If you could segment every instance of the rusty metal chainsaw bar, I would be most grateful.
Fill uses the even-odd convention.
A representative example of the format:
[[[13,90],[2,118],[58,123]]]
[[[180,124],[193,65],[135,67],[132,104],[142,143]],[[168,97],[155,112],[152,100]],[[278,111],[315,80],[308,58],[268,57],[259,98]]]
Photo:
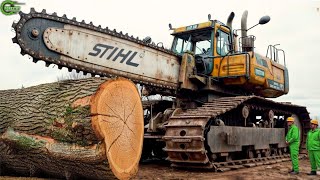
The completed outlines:
[[[166,126],[166,133],[163,139],[166,143],[166,147],[164,149],[168,154],[167,160],[171,162],[173,167],[206,169],[213,169],[216,171],[224,171],[227,169],[236,169],[240,164],[245,167],[250,165],[255,166],[261,161],[268,163],[271,158],[278,158],[280,159],[287,158],[286,156],[259,158],[255,158],[248,160],[242,160],[230,161],[235,163],[225,162],[215,162],[210,160],[210,156],[208,153],[210,149],[206,143],[207,136],[206,129],[210,125],[210,121],[230,111],[243,105],[249,105],[253,108],[267,109],[271,109],[275,112],[285,112],[288,114],[294,114],[298,115],[300,119],[308,119],[308,113],[305,107],[296,105],[277,102],[256,96],[238,96],[234,97],[224,97],[216,99],[214,101],[203,104],[202,106],[195,109],[190,109],[170,117],[168,124]],[[256,164],[252,165],[253,160],[257,162]]]
[[[70,73],[74,68],[78,74],[81,70],[85,73],[83,74],[90,73],[94,76],[94,75],[98,75],[104,77],[114,77],[119,75],[114,75],[106,72],[100,67],[93,64],[85,65],[79,64],[76,60],[72,61],[64,61],[60,59],[53,56],[47,56],[42,52],[32,48],[30,42],[24,41],[22,35],[22,31],[26,23],[31,20],[40,19],[46,19],[54,22],[60,29],[59,25],[69,25],[104,34],[137,44],[142,45],[160,52],[167,54],[171,56],[176,56],[173,52],[167,49],[158,46],[153,43],[147,43],[137,37],[130,36],[126,33],[125,35],[122,31],[119,32],[115,29],[111,31],[108,27],[104,28],[100,26],[94,26],[92,22],[88,23],[84,21],[79,22],[74,18],[69,20],[65,14],[60,18],[55,12],[52,14],[47,14],[45,8],[40,12],[36,12],[34,8],[31,8],[30,13],[26,14],[20,11],[19,13],[20,19],[16,24],[15,21],[12,25],[16,33],[16,37],[12,38],[13,43],[17,43],[21,48],[21,55],[29,54],[33,59],[35,63],[40,60],[45,61],[47,67],[51,64],[56,64],[60,70],[63,67],[67,67]],[[160,88],[156,91],[166,91],[167,94],[175,94],[175,90],[177,87],[175,84],[162,82],[158,84],[153,81],[151,82],[146,80],[147,77],[129,77],[128,78],[135,82],[148,86],[151,88]],[[32,31],[28,35],[30,39],[36,39],[40,32],[29,30]]]

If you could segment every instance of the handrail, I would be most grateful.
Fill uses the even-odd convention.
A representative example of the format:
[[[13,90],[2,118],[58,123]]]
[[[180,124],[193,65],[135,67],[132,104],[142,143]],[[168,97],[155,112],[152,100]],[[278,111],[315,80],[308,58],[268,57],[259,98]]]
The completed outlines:
[[[279,57],[279,53],[277,52],[281,51],[283,54],[284,67],[285,65],[286,67],[285,54],[284,50],[276,48],[275,46],[280,45],[278,44],[275,45],[269,45],[267,51],[266,56],[268,59],[269,48],[270,50],[270,59],[278,63],[280,63]]]
[[[285,51],[281,49],[277,49],[277,50],[282,52],[283,54],[284,66],[286,67],[285,55]]]

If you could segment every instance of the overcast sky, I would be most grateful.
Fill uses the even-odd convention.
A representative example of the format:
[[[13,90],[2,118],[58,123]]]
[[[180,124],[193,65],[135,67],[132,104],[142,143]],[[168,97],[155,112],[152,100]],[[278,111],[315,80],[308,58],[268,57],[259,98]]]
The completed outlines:
[[[272,18],[268,24],[251,29],[248,33],[256,36],[255,46],[258,52],[265,55],[268,44],[280,44],[280,48],[285,49],[287,66],[289,70],[290,86],[289,94],[276,99],[276,101],[284,101],[306,106],[312,117],[316,116],[320,117],[320,77],[319,73],[320,63],[319,53],[320,49],[320,0],[314,0],[289,1],[271,0],[262,1],[256,0],[239,1],[223,0],[224,1],[206,0],[189,1],[185,0],[130,0],[126,1],[114,0],[92,0],[88,1],[56,0],[17,0],[26,4],[22,6],[22,11],[29,12],[32,6],[38,11],[45,9],[50,13],[56,12],[61,16],[66,13],[68,18],[76,17],[80,22],[83,18],[87,23],[91,21],[96,25],[107,26],[141,38],[149,35],[154,42],[163,42],[166,47],[170,47],[172,40],[168,26],[169,22],[175,27],[195,24],[207,21],[207,14],[211,14],[212,18],[225,22],[231,11],[236,13],[233,25],[234,28],[240,28],[240,19],[244,10],[248,10],[248,27],[257,23],[261,16],[268,15]],[[60,70],[52,66],[46,68],[43,62],[34,63],[26,56],[20,55],[20,49],[17,44],[12,43],[11,38],[15,35],[11,28],[12,21],[19,21],[19,15],[6,16],[0,13],[0,35],[1,39],[0,54],[0,90],[25,87],[56,81],[58,77],[67,74],[66,69]]]

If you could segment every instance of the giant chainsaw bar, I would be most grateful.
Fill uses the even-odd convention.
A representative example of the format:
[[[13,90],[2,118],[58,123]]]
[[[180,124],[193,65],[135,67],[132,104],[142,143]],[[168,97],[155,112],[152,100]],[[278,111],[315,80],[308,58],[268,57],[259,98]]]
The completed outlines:
[[[61,18],[55,13],[51,14],[47,14],[45,9],[38,13],[32,7],[30,13],[26,14],[19,12],[20,20],[16,23],[11,24],[17,35],[11,40],[20,46],[22,55],[28,54],[33,57],[34,62],[41,60],[45,61],[47,67],[51,64],[56,64],[59,69],[66,66],[71,72],[74,68],[78,72],[90,73],[94,75],[107,76],[120,76],[128,78],[137,83],[175,90],[178,86],[178,80],[180,63],[176,55],[171,51],[143,41],[123,33],[115,30],[110,30],[107,28],[96,27],[92,23],[86,24],[85,21],[77,22],[76,18],[68,19],[64,14]]]

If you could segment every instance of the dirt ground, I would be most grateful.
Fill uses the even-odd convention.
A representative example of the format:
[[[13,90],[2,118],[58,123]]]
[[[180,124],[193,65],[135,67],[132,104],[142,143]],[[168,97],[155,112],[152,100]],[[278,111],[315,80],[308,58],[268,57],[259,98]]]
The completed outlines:
[[[223,180],[256,180],[277,179],[275,180],[284,179],[292,179],[303,180],[320,179],[320,171],[317,176],[308,176],[307,174],[310,170],[310,165],[308,159],[303,159],[299,161],[300,169],[300,175],[289,175],[288,173],[291,169],[291,162],[284,162],[271,165],[267,165],[256,167],[250,168],[246,168],[238,170],[219,173],[204,171],[189,171],[176,169],[169,167],[169,165],[165,163],[158,163],[154,162],[144,163],[140,164],[140,168],[138,174],[134,179],[135,180],[147,179],[160,180],[181,180],[179,179],[198,180],[214,179]],[[47,180],[49,179],[35,178],[9,177],[0,177],[0,180]]]

